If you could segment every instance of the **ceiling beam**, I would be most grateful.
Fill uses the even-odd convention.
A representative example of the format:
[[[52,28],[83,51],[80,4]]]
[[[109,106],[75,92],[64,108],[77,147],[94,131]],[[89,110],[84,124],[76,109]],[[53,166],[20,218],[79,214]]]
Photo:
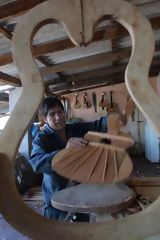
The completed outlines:
[[[2,72],[0,72],[0,81],[6,84],[14,86],[19,87],[21,86],[21,82],[19,78],[14,77]]]
[[[68,78],[68,82],[62,82],[54,84],[53,83],[50,87],[51,92],[55,93],[53,94],[61,95],[69,93],[78,91],[82,91],[99,87],[111,85],[119,83],[123,83],[125,82],[124,75],[125,67],[126,67],[124,63],[123,66],[124,67],[118,66],[117,65],[116,70],[118,74],[115,75],[115,72],[112,72],[112,74],[107,74],[107,70],[105,75],[105,69],[103,69],[97,70],[97,71],[96,75],[94,72],[93,77],[91,73],[89,78],[86,77],[86,78],[80,74],[79,75],[77,79],[77,82],[73,85],[69,80]],[[157,70],[156,66],[150,69],[150,76],[155,76],[155,73]],[[100,77],[100,73],[102,73],[101,75]],[[160,59],[159,62],[160,64]],[[98,78],[98,82],[97,80]]]
[[[50,53],[67,49],[72,48],[74,47],[73,43],[68,39],[64,39],[56,42],[55,41],[43,44],[42,44],[32,47],[32,52],[34,57],[36,57]],[[11,52],[4,54],[0,56],[0,66],[8,64],[13,62],[13,60]]]
[[[41,63],[48,67],[49,67],[53,66],[53,62],[52,64],[49,59],[45,56],[40,56],[36,57]],[[7,39],[12,40],[12,33],[6,29],[2,27],[0,27],[0,31]],[[57,73],[58,76],[64,79],[66,77],[61,73]]]
[[[48,57],[44,56],[38,56],[40,57],[36,57],[39,61],[47,67],[49,68],[55,65],[54,64],[51,60],[50,62],[50,59]],[[60,78],[64,79],[66,76],[61,72],[57,71],[56,73]]]
[[[71,70],[74,69],[78,69],[88,67],[95,66],[103,64],[114,61],[118,61],[124,59],[129,58],[131,54],[131,48],[129,47],[125,47],[127,48],[123,48],[105,53],[102,53],[90,56],[85,57],[78,59],[73,60],[62,63],[56,64],[54,66],[50,67],[42,67],[40,70],[41,74],[45,76],[45,75],[58,72]],[[159,51],[160,49],[160,42],[157,42],[156,47],[156,51]]]
[[[107,80],[106,77],[100,78],[97,83],[97,77],[90,79],[86,80],[88,81],[83,81],[79,82],[75,85],[73,85],[70,83],[62,83],[51,85],[50,88],[53,93],[57,94],[61,95],[59,94],[69,93],[82,90],[85,90],[98,87],[114,84],[124,82],[124,80],[123,75],[120,75],[120,74],[116,76],[110,76],[109,80],[108,78]]]
[[[121,24],[117,22],[112,22],[114,23],[106,27],[103,27],[103,29],[95,31],[95,32],[91,41],[94,42],[99,41],[103,39],[107,39],[105,40],[112,39],[122,38],[128,36],[129,36],[129,34],[126,28],[121,25]],[[160,29],[160,17],[156,17],[148,19],[150,22],[153,30],[157,30]]]
[[[0,27],[0,31],[7,39],[11,40],[12,39],[12,35],[6,28],[2,27]]]
[[[24,13],[26,11],[32,8],[38,4],[43,2],[46,0],[27,0],[27,3],[26,0],[19,0],[17,1],[16,1],[9,3],[5,5],[0,6],[0,20],[12,17],[16,15],[20,15]]]
[[[64,91],[65,89],[65,87],[72,87],[76,88],[78,85],[84,83],[82,84],[86,85],[86,89],[94,80],[94,84],[99,85],[104,83],[105,84],[109,81],[110,83],[110,80],[113,81],[113,85],[114,83],[114,77],[117,78],[117,76],[121,76],[121,82],[124,82],[124,75],[127,64],[128,63],[124,63],[122,64],[116,65],[112,67],[108,67],[90,71],[76,74],[71,75],[66,78],[66,82],[64,83],[61,79],[57,79],[45,81],[45,85],[53,85],[53,87],[59,88],[63,88]],[[152,62],[152,66],[150,69],[149,74],[150,78],[152,76],[157,76],[159,72],[160,60],[159,58],[154,58]],[[74,85],[72,84],[74,81]]]
[[[69,38],[65,38],[67,39],[60,40],[42,44],[35,46],[32,47],[33,56],[37,57],[43,55],[72,48],[76,47],[74,45]],[[114,29],[112,26],[107,26],[105,29],[101,30],[98,31],[94,33],[93,38],[90,42],[95,42],[106,39],[113,39],[122,37],[129,36],[129,35],[126,29],[119,24],[118,23],[114,25]],[[13,62],[12,55],[10,52],[0,56],[0,66]],[[155,17],[157,18],[150,19],[152,25],[154,30],[160,29],[160,17]]]
[[[124,59],[129,57],[131,53],[131,49],[129,48],[123,48],[119,50],[116,53],[110,52],[98,54],[73,60],[58,64],[53,65],[55,66],[49,67],[44,67],[40,69],[41,74],[46,75],[52,73],[60,72],[62,71],[66,71],[74,69],[74,70],[77,69],[94,66],[102,64],[116,60]]]

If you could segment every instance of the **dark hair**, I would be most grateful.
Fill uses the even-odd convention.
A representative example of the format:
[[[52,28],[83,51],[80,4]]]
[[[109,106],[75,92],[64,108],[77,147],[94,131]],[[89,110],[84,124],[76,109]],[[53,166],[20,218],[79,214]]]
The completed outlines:
[[[42,102],[39,110],[40,114],[44,117],[46,117],[50,109],[54,108],[56,106],[60,106],[64,111],[64,108],[62,102],[56,97],[51,96],[49,97],[44,98]]]

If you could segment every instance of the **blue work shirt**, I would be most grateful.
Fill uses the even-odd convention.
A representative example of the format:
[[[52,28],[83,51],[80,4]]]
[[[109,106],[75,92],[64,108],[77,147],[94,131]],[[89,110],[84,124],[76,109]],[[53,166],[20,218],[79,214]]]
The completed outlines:
[[[59,151],[66,147],[66,143],[64,141],[56,132],[56,131],[47,124],[46,124],[43,130],[37,134],[32,144],[33,147],[30,158],[30,162],[34,171],[41,173],[43,173],[43,180],[42,187],[45,199],[46,205],[51,209],[52,213],[46,214],[52,218],[59,219],[60,213],[62,212],[52,207],[51,206],[51,198],[55,192],[66,188],[68,181],[69,180],[59,175],[52,169],[51,164],[52,160],[58,151]],[[84,122],[78,123],[66,124],[65,131],[67,141],[72,137],[83,137],[88,131],[107,132],[107,121],[106,117],[103,117],[99,120],[92,122]]]

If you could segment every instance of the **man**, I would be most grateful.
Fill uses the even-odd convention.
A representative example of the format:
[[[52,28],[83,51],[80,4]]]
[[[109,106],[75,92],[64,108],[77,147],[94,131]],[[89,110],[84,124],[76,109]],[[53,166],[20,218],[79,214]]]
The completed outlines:
[[[59,219],[65,214],[61,211],[56,209],[51,206],[51,198],[54,193],[67,187],[68,179],[64,178],[56,173],[51,166],[51,162],[54,161],[54,157],[57,153],[59,151],[65,148],[72,147],[84,147],[87,143],[83,138],[84,134],[90,131],[107,132],[107,122],[106,117],[101,118],[99,121],[83,123],[66,124],[66,117],[63,106],[61,102],[58,98],[54,97],[48,97],[43,100],[40,110],[42,116],[46,124],[43,130],[37,134],[33,142],[33,148],[31,153],[30,162],[34,170],[38,172],[43,173],[43,184],[42,186],[45,198],[46,205],[44,213],[46,217],[55,219]]]

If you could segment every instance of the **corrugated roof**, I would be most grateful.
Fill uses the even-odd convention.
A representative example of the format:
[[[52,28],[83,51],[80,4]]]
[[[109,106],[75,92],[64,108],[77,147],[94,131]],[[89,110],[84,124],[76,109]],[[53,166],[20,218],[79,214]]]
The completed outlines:
[[[106,68],[106,72],[108,71],[110,75],[114,75],[114,71],[113,64],[116,70],[122,68],[122,74],[124,71],[124,67],[127,62],[130,55],[131,42],[130,37],[119,24],[115,23],[112,19],[106,19],[98,25],[94,39],[92,43],[86,47],[73,47],[62,25],[56,22],[51,24],[47,24],[38,31],[34,37],[33,44],[39,51],[45,46],[46,47],[39,56],[36,57],[36,63],[43,73],[44,80],[47,80],[47,84],[49,84],[49,80],[52,85],[54,84],[54,80],[61,83],[67,81],[68,79],[75,78],[77,74],[84,73],[86,72],[89,77],[89,72],[94,73]],[[25,12],[25,8],[24,10],[15,15],[12,12],[12,16],[7,16],[4,18],[0,18],[0,28],[5,29],[7,33],[5,34],[0,31],[0,71],[14,77],[19,77],[18,71],[16,67],[10,59],[11,55],[11,41],[7,35],[8,32],[12,36],[16,24],[21,18],[21,14]],[[160,34],[160,0],[130,0],[129,2],[136,4],[143,14],[150,20],[154,30],[156,42],[155,62],[152,66],[152,75],[156,75],[158,73],[158,69],[160,58],[159,48]],[[19,1],[0,0],[0,7],[10,3],[15,4]],[[120,82],[125,80],[124,79],[119,79]],[[104,32],[106,27],[108,31]],[[47,53],[47,49],[49,49]],[[55,67],[57,67],[57,71]]]

